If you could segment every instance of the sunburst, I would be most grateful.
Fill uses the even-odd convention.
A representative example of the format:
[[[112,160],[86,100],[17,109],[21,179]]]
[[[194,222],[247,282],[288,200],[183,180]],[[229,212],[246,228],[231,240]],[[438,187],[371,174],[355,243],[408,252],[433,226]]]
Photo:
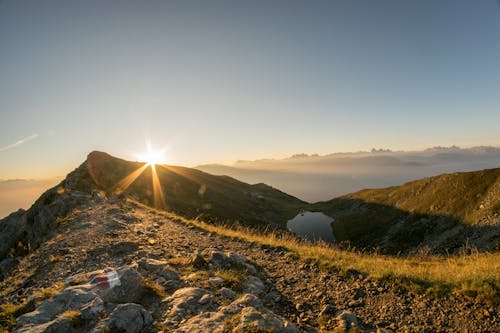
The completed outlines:
[[[145,163],[143,165],[119,181],[115,186],[115,193],[120,194],[124,192],[149,166],[151,169],[152,186],[153,190],[154,207],[162,209],[166,208],[166,204],[161,183],[157,171],[157,167],[163,167],[166,162],[165,150],[154,150],[149,144],[146,152],[136,155],[139,161]]]

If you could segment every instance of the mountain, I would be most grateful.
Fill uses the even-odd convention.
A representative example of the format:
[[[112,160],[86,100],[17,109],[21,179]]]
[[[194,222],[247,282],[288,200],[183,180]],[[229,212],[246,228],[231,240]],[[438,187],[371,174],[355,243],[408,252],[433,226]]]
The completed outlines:
[[[455,250],[467,243],[482,250],[491,250],[500,248],[500,168],[479,171],[447,174],[422,179],[397,186],[380,189],[367,189],[313,205],[316,210],[324,211],[335,219],[331,226],[338,241],[348,241],[356,247],[378,248],[391,253],[403,252],[428,247],[432,250]]]
[[[178,166],[156,165],[154,170],[143,163],[126,161],[101,152],[91,152],[87,159],[87,164],[91,178],[99,188],[109,193],[118,190],[120,186],[129,185],[122,181],[139,170],[144,170],[124,191],[130,196],[149,206],[157,206],[189,218],[201,218],[206,221],[225,222],[233,223],[237,221],[242,224],[251,225],[283,225],[289,218],[293,217],[305,203],[294,197],[262,183],[250,185],[227,176],[216,176],[194,169]],[[156,186],[152,180],[159,179]],[[157,195],[155,203],[155,190]]]
[[[149,206],[164,209],[188,218],[198,218],[212,222],[248,225],[259,227],[281,227],[306,204],[302,201],[264,184],[249,185],[226,176],[214,176],[195,169],[175,166],[156,165],[154,169],[144,163],[126,161],[102,152],[93,151],[89,154],[85,162],[70,174],[58,185],[42,194],[27,211],[19,210],[0,221],[0,259],[13,249],[24,251],[37,247],[54,228],[58,218],[64,218],[79,204],[90,196],[98,196],[121,197],[125,195]]]
[[[309,202],[325,201],[331,198],[350,193],[366,188],[375,188],[399,185],[406,182],[440,174],[461,171],[471,171],[496,167],[500,166],[500,148],[484,146],[468,148],[453,147],[435,147],[419,151],[393,151],[386,149],[374,149],[369,152],[339,153],[320,155],[297,154],[288,158],[280,159],[267,159],[252,161],[238,161],[231,166],[227,166],[214,164],[197,166],[197,169],[217,175],[227,175],[248,183],[254,183],[263,182]]]

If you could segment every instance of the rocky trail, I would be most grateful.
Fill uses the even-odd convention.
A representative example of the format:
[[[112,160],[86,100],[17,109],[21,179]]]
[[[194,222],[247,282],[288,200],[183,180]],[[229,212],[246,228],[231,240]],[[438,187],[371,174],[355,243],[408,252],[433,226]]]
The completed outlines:
[[[454,295],[444,298],[415,294],[394,283],[378,281],[356,274],[345,276],[319,270],[315,265],[298,260],[285,249],[263,246],[221,236],[173,219],[159,212],[116,199],[112,200],[90,196],[65,218],[57,220],[57,227],[41,246],[20,259],[6,259],[1,263],[5,278],[0,285],[0,303],[24,304],[14,332],[319,332],[499,332],[498,310],[461,295]]]

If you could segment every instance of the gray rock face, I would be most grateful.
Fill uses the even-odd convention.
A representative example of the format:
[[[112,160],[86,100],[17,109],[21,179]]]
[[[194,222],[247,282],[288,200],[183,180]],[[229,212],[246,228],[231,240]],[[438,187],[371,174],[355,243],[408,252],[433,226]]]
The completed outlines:
[[[234,300],[236,297],[236,293],[232,290],[228,288],[223,287],[222,289],[221,287],[220,294],[221,296],[230,300]]]
[[[285,319],[281,318],[262,306],[262,302],[254,295],[246,294],[241,297],[227,306],[221,308],[216,312],[204,312],[189,319],[172,332],[181,333],[208,332],[281,332],[292,333],[299,332],[297,328],[291,323]]]
[[[151,315],[140,305],[131,303],[140,301],[144,295],[145,289],[142,277],[133,266],[125,266],[116,270],[99,270],[84,275],[80,274],[67,280],[67,287],[60,293],[41,303],[36,310],[25,314],[17,318],[18,332],[67,332],[72,330],[73,322],[63,315],[68,310],[79,310],[79,318],[85,322],[85,328],[80,327],[77,331],[88,331],[86,328],[96,327],[97,332],[101,332],[106,329],[122,330],[126,332],[139,332],[145,327],[151,325],[152,321]],[[99,319],[108,311],[114,308],[109,318],[96,325]],[[83,276],[89,279],[82,284],[74,285],[76,281],[80,281]]]
[[[71,319],[62,317],[63,318],[57,318],[53,320],[43,324],[34,326],[27,326],[14,332],[18,333],[66,333],[71,331],[72,327],[72,323]]]
[[[336,329],[348,329],[359,325],[359,321],[356,315],[351,312],[347,311],[342,311],[341,313],[337,315],[336,319],[337,323]]]
[[[23,232],[26,227],[26,213],[24,210],[20,210],[11,214],[0,221],[0,259],[4,258],[9,254],[10,249],[14,248],[22,238]]]
[[[149,326],[153,323],[153,319],[150,313],[140,305],[132,303],[120,304],[113,310],[108,319],[101,322],[94,330],[94,332],[103,332],[107,331],[114,332],[139,333]]]
[[[233,328],[233,332],[265,331],[274,332],[285,332],[290,333],[295,332],[299,332],[295,326],[288,321],[278,316],[266,309],[260,310],[260,311],[252,307],[246,307],[241,312],[241,316],[236,327]]]
[[[36,310],[18,317],[17,324],[21,326],[37,325],[46,323],[56,318],[60,314],[68,310],[72,310],[79,309],[98,296],[97,294],[79,287],[69,287],[61,292],[61,293],[48,300],[43,302]]]
[[[117,303],[130,303],[139,302],[145,293],[146,292],[140,274],[133,268],[126,267],[116,271],[118,278],[117,284],[113,286],[111,285],[112,281],[105,282],[100,291],[101,298],[106,302]]]
[[[244,293],[245,292],[253,294],[257,296],[261,295],[264,291],[265,290],[265,286],[263,282],[258,278],[254,276],[250,276],[248,279],[243,282]]]
[[[207,301],[206,296],[212,294],[205,289],[189,287],[177,290],[173,295],[164,300],[164,302],[168,303],[171,307],[168,313],[168,317],[177,318],[179,319],[187,315],[197,314],[201,312],[206,311],[214,306],[214,305],[211,301]]]

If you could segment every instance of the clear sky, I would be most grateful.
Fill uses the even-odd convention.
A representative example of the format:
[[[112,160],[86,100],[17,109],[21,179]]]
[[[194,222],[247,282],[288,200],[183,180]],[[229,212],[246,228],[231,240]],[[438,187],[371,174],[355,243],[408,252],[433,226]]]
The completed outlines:
[[[81,163],[89,151],[97,149],[128,159],[145,150],[147,139],[157,148],[167,147],[168,163],[191,166],[203,163],[286,156],[296,153],[325,153],[376,148],[414,149],[437,145],[500,145],[500,5],[496,0],[333,1],[121,1],[102,0],[26,1],[0,0],[0,178],[39,178],[63,175]]]

